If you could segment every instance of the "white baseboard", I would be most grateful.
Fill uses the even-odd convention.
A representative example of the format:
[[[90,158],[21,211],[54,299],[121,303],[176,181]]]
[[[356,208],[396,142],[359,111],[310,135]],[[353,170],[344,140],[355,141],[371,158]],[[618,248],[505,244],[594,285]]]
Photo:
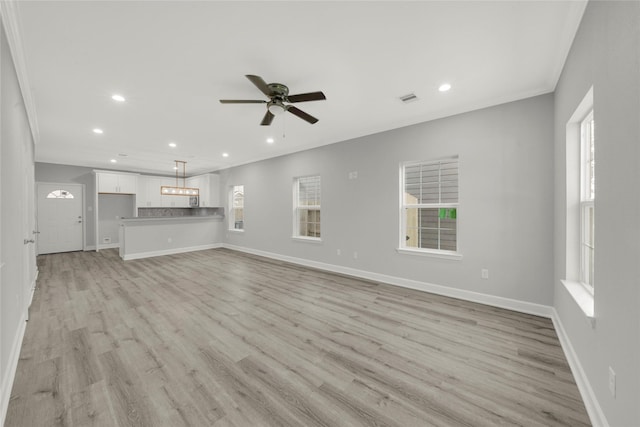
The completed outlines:
[[[189,252],[196,251],[219,248],[224,245],[220,243],[216,243],[214,244],[203,245],[190,247],[180,248],[175,248],[157,251],[142,252],[138,253],[125,255],[123,258],[125,261],[130,260],[152,257],[168,255]]]
[[[120,243],[111,243],[109,244],[100,244],[97,246],[98,250],[109,249],[115,248],[119,248],[120,247]]]
[[[17,370],[20,352],[26,328],[26,310],[25,313],[19,321],[19,326],[13,342],[7,365],[7,371],[4,376],[0,388],[0,425],[4,425],[4,421],[6,417],[12,388]]]
[[[91,245],[89,246],[85,246],[83,250],[84,251],[94,251],[96,250],[96,246],[95,245]]]
[[[313,261],[244,247],[232,245],[224,243],[223,247],[234,250],[314,268],[361,278],[407,288],[484,304],[548,318],[552,318],[553,308],[549,306],[469,291],[408,279],[376,273],[330,264]]]
[[[568,362],[584,403],[591,422],[594,427],[610,427],[588,379],[558,315],[557,311],[553,308],[551,317],[560,342]]]

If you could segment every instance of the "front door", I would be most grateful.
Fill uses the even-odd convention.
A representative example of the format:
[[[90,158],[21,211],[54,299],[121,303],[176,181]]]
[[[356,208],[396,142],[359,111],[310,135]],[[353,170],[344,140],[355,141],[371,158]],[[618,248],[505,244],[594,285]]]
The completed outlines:
[[[37,202],[37,217],[39,234],[37,240],[38,254],[43,254],[74,251],[83,250],[83,186],[79,184],[64,184],[38,183]]]

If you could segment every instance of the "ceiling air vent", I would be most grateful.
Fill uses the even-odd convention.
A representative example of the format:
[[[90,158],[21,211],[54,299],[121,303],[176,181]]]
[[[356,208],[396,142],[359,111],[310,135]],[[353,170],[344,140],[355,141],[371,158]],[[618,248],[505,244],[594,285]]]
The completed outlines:
[[[413,102],[418,100],[418,97],[413,93],[411,93],[400,97],[399,99],[404,103],[408,103]]]

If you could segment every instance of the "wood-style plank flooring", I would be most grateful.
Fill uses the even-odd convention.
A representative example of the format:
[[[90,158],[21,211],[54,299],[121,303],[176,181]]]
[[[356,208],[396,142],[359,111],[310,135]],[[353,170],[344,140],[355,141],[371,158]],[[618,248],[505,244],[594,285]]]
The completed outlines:
[[[4,426],[403,426],[589,426],[588,416],[550,320],[458,300],[337,275],[222,249],[123,262],[114,250],[46,255],[38,257],[40,273]]]

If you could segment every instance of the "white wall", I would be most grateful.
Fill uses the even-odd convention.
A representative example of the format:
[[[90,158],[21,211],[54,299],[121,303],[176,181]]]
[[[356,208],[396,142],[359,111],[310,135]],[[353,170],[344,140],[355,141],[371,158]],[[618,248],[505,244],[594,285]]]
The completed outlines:
[[[588,5],[556,89],[555,98],[555,145],[554,286],[554,303],[560,320],[606,420],[610,426],[640,426],[640,161],[640,2],[592,2]],[[565,240],[567,231],[565,214],[566,160],[565,125],[591,86],[594,90],[594,109],[596,140],[596,190],[595,327],[591,325],[560,282],[565,276],[566,257]],[[614,399],[608,388],[608,369],[610,365],[617,374],[617,391]]]
[[[553,154],[553,95],[537,97],[373,135],[221,171],[221,189],[228,213],[228,187],[234,185],[245,185],[245,233],[228,232],[225,242],[235,246],[421,282],[548,306],[552,304]],[[459,154],[460,170],[459,247],[464,257],[460,261],[400,254],[396,252],[399,240],[399,165],[401,161],[434,159]],[[292,178],[319,173],[322,178],[322,244],[292,241]],[[489,269],[489,280],[481,280],[481,268]],[[348,180],[348,173],[358,171],[358,180]]]
[[[33,142],[15,69],[5,32],[3,23],[0,27],[0,183],[1,190],[0,197],[0,296],[0,423],[3,422],[14,377],[27,316],[27,312],[36,278],[35,244],[23,244],[24,239],[34,239],[32,232],[35,228],[34,209]]]

